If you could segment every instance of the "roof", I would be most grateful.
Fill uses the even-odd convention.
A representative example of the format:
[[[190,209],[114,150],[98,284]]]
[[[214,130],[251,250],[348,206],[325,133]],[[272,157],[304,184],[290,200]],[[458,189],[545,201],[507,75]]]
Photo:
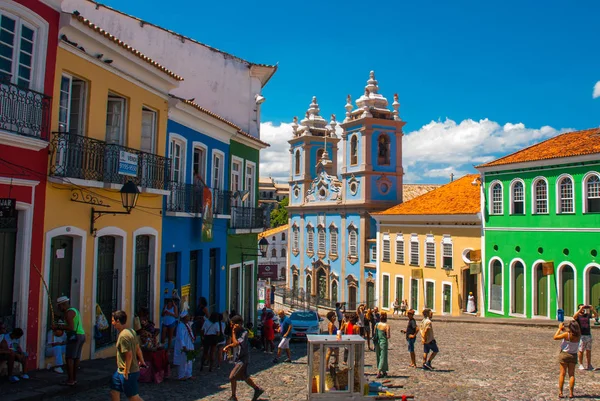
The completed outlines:
[[[559,158],[579,156],[600,153],[600,127],[586,130],[563,133],[547,140],[523,149],[488,163],[476,167],[489,167],[517,163],[545,160]]]
[[[286,224],[275,228],[273,228],[258,234],[258,238],[261,239],[279,233],[283,231],[287,231],[290,225]]]
[[[77,12],[73,12],[72,18],[77,20],[92,30],[108,39],[156,68],[177,81],[183,81],[183,78],[150,58],[146,56],[142,53],[103,29],[93,23],[89,20],[85,18]]]
[[[403,201],[406,202],[416,197],[420,196],[441,186],[440,184],[403,184]]]
[[[372,213],[375,215],[464,215],[475,214],[480,211],[480,186],[471,184],[480,175],[474,174],[470,174],[410,200],[404,202],[387,210],[377,213]]]

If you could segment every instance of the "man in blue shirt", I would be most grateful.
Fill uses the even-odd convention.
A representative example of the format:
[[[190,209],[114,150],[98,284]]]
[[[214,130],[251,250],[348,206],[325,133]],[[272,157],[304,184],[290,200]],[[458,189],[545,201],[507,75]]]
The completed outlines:
[[[282,310],[278,311],[278,315],[280,319],[280,325],[279,332],[281,333],[282,337],[281,341],[278,347],[277,356],[274,358],[273,363],[277,363],[278,362],[282,352],[282,349],[285,349],[287,354],[287,359],[283,362],[292,362],[291,357],[291,353],[289,345],[292,326],[290,319],[285,316],[285,312]]]

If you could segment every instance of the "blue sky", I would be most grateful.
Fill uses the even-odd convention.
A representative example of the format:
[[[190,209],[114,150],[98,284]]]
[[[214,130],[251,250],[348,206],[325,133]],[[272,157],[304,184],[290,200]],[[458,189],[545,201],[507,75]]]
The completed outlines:
[[[472,165],[513,151],[568,129],[583,129],[600,125],[600,98],[593,99],[594,86],[600,79],[600,45],[597,29],[600,1],[417,1],[369,2],[328,0],[314,1],[237,1],[217,2],[170,0],[168,9],[163,0],[104,0],[105,4],[176,31],[253,62],[279,64],[279,70],[263,92],[268,101],[262,107],[263,139],[273,143],[273,148],[263,153],[262,172],[285,178],[288,166],[280,151],[287,146],[281,138],[293,116],[304,114],[314,94],[318,97],[322,115],[334,114],[343,119],[346,94],[351,94],[354,99],[362,94],[370,70],[375,70],[381,93],[391,101],[394,92],[399,94],[402,118],[406,121],[404,147],[407,181],[445,182],[450,172],[460,174],[473,171]]]

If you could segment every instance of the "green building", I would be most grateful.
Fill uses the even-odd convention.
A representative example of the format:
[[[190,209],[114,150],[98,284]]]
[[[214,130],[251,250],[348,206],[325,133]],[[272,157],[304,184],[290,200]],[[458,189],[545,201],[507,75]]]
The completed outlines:
[[[482,250],[483,290],[485,294],[485,315],[489,317],[519,317],[555,319],[559,308],[563,309],[566,316],[573,315],[578,303],[597,305],[600,301],[600,202],[600,128],[563,134],[478,167],[482,182],[473,182],[474,186],[481,184],[484,219],[484,243]]]
[[[240,132],[236,139],[230,141],[230,161],[231,213],[228,230],[227,241],[227,275],[228,311],[234,310],[247,321],[253,321],[256,315],[257,294],[256,287],[258,271],[258,234],[264,230],[266,220],[264,210],[258,207],[258,183],[259,151],[269,145],[247,134]]]

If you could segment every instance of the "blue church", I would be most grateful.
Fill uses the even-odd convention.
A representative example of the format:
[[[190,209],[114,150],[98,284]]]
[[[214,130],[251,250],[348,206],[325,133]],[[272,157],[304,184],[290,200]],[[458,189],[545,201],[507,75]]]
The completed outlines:
[[[329,123],[321,116],[315,96],[304,117],[299,123],[297,117],[292,124],[293,136],[289,141],[291,158],[290,173],[289,233],[290,243],[288,262],[287,286],[301,294],[312,295],[324,306],[347,301],[347,308],[353,310],[359,303],[376,304],[375,279],[376,275],[375,254],[376,223],[370,216],[371,212],[381,211],[397,204],[403,199],[402,139],[404,122],[400,119],[398,98],[396,94],[390,111],[387,99],[380,94],[375,74],[371,72],[362,96],[356,100],[356,106],[352,106],[350,94],[347,98],[345,119],[339,124],[333,114]],[[338,125],[341,129],[341,138],[335,133]],[[338,172],[338,157],[341,157],[341,172]]]

